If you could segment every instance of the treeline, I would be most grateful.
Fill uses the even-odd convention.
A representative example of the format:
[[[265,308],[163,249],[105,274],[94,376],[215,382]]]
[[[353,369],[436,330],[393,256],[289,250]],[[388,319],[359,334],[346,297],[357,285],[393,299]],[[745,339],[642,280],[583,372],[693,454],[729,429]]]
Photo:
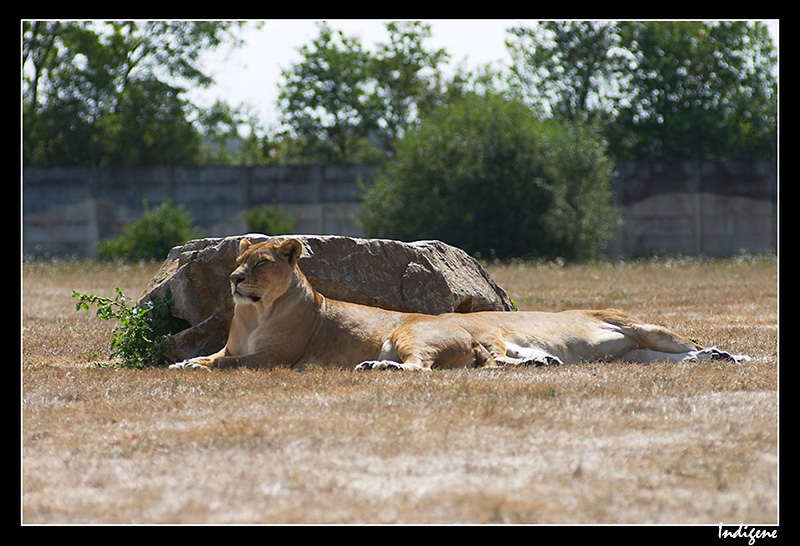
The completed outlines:
[[[187,89],[213,83],[202,67],[201,53],[226,44],[238,44],[244,22],[27,22],[23,23],[23,160],[25,165],[245,164],[289,162],[378,162],[392,156],[399,139],[420,125],[425,116],[469,94],[495,94],[526,104],[537,118],[593,124],[606,140],[610,157],[639,160],[670,159],[760,159],[776,157],[777,93],[775,49],[764,24],[757,22],[650,21],[646,22],[543,22],[532,28],[509,28],[507,42],[513,61],[509,70],[488,66],[476,72],[458,70],[448,78],[443,71],[451,59],[446,50],[426,48],[431,26],[420,22],[386,23],[387,40],[368,52],[359,40],[320,22],[318,38],[299,49],[303,59],[285,70],[279,83],[281,126],[265,129],[245,106],[220,102],[203,109],[188,100]]]
[[[476,253],[501,256],[542,255],[582,258],[594,256],[612,235],[616,220],[608,187],[615,160],[687,160],[768,159],[777,156],[777,91],[775,50],[765,25],[757,22],[636,21],[614,22],[542,22],[534,27],[509,28],[506,43],[513,61],[509,68],[444,71],[451,59],[446,50],[427,47],[431,26],[421,22],[386,23],[387,39],[368,51],[358,39],[319,22],[317,38],[300,48],[300,60],[284,70],[279,86],[280,127],[264,128],[245,108],[220,102],[205,110],[187,100],[187,88],[212,83],[201,64],[200,52],[238,41],[243,24],[231,22],[125,22],[23,22],[23,163],[36,166],[178,164],[375,163],[383,165],[373,186],[367,189],[362,222],[370,235],[404,238],[440,238]]]

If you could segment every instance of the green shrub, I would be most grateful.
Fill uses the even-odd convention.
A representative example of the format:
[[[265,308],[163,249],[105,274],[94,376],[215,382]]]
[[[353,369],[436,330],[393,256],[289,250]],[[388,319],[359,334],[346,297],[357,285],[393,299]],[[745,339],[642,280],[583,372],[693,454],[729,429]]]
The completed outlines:
[[[284,213],[279,212],[276,207],[269,205],[264,205],[250,210],[242,214],[247,226],[247,230],[252,233],[261,233],[271,235],[277,235],[290,234],[294,233],[295,225],[295,216],[289,212]]]
[[[496,95],[473,95],[441,108],[422,118],[419,128],[398,141],[396,155],[382,169],[364,195],[360,219],[368,235],[406,240],[434,238],[455,245],[473,254],[500,257],[560,257],[568,259],[581,259],[593,257],[611,237],[616,216],[609,187],[614,165],[605,154],[604,142],[591,129],[536,119],[524,104]]]
[[[172,202],[168,200],[150,210],[147,203],[143,204],[143,215],[137,220],[126,224],[122,234],[98,242],[97,246],[98,256],[102,259],[118,259],[132,261],[153,259],[162,260],[173,246],[184,244],[187,240],[203,237],[202,232],[194,225],[190,215],[182,205],[173,206]]]
[[[73,297],[78,298],[76,310],[89,310],[90,305],[97,306],[97,316],[103,320],[115,320],[120,323],[114,330],[110,344],[109,367],[122,368],[142,368],[164,363],[163,350],[169,339],[168,324],[170,317],[169,308],[172,300],[165,299],[154,302],[137,303],[128,307],[127,299],[117,286],[115,299],[104,298],[93,294],[83,294],[73,291]]]

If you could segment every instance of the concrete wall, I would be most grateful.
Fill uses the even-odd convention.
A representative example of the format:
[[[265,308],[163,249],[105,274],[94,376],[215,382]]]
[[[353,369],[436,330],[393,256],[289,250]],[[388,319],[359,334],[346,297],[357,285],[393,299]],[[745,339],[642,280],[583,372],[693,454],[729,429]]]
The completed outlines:
[[[212,237],[246,232],[242,212],[267,203],[295,214],[297,233],[362,236],[357,220],[361,191],[358,179],[372,180],[375,166],[304,166],[206,167],[28,168],[23,171],[23,254],[28,255],[74,255],[94,258],[96,241],[122,231],[122,225],[140,217],[144,200],[152,206],[169,199],[186,207],[197,224]],[[618,174],[612,185],[624,221],[608,251],[613,256],[647,256],[655,254],[730,255],[745,249],[753,253],[777,248],[777,175],[775,162],[706,162],[636,163],[619,163]]]
[[[56,255],[72,254],[82,257],[94,257],[96,241],[121,232],[124,224],[140,217],[144,201],[154,206],[168,199],[185,207],[199,226],[210,236],[220,236],[246,232],[242,213],[258,205],[273,204],[279,209],[291,210],[296,219],[296,232],[308,234],[326,233],[359,236],[361,232],[356,221],[361,192],[358,179],[371,180],[375,166],[321,166],[203,167],[193,168],[171,167],[81,168],[26,168],[23,174],[23,254]]]
[[[617,176],[611,186],[624,219],[609,252],[618,256],[691,255],[725,256],[745,251],[753,253],[777,250],[777,167],[775,162],[685,162],[624,163],[617,165]]]

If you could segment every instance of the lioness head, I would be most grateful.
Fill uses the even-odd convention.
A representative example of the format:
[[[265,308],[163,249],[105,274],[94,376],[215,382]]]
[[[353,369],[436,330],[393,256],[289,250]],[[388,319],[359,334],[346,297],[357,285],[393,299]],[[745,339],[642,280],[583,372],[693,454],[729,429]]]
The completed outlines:
[[[268,242],[254,244],[244,237],[240,243],[237,261],[238,266],[230,276],[232,294],[236,304],[246,303],[271,302],[284,294],[291,284],[294,274],[294,270],[302,252],[302,243],[296,239],[287,239],[279,244]]]

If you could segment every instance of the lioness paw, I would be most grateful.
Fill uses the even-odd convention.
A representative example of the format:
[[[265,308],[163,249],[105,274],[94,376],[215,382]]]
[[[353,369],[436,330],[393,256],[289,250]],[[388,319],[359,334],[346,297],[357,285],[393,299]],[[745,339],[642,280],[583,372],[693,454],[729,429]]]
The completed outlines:
[[[714,348],[710,350],[712,351],[711,358],[713,360],[721,360],[738,364],[752,360],[748,355],[737,355],[724,351]]]
[[[720,350],[715,347],[711,347],[709,348],[690,352],[687,357],[682,360],[688,362],[696,362],[700,360],[720,360],[739,364],[750,361],[751,357],[744,355],[737,355],[724,351]]]
[[[210,370],[210,365],[203,359],[193,358],[174,363],[169,366],[170,369],[199,369]]]
[[[365,361],[359,364],[354,369],[358,371],[371,370],[394,370],[392,371],[402,370],[403,368],[399,363],[385,360],[379,361]]]
[[[554,356],[548,355],[538,356],[525,359],[521,362],[521,366],[531,366],[536,367],[549,366],[562,365],[563,363],[559,358]]]

